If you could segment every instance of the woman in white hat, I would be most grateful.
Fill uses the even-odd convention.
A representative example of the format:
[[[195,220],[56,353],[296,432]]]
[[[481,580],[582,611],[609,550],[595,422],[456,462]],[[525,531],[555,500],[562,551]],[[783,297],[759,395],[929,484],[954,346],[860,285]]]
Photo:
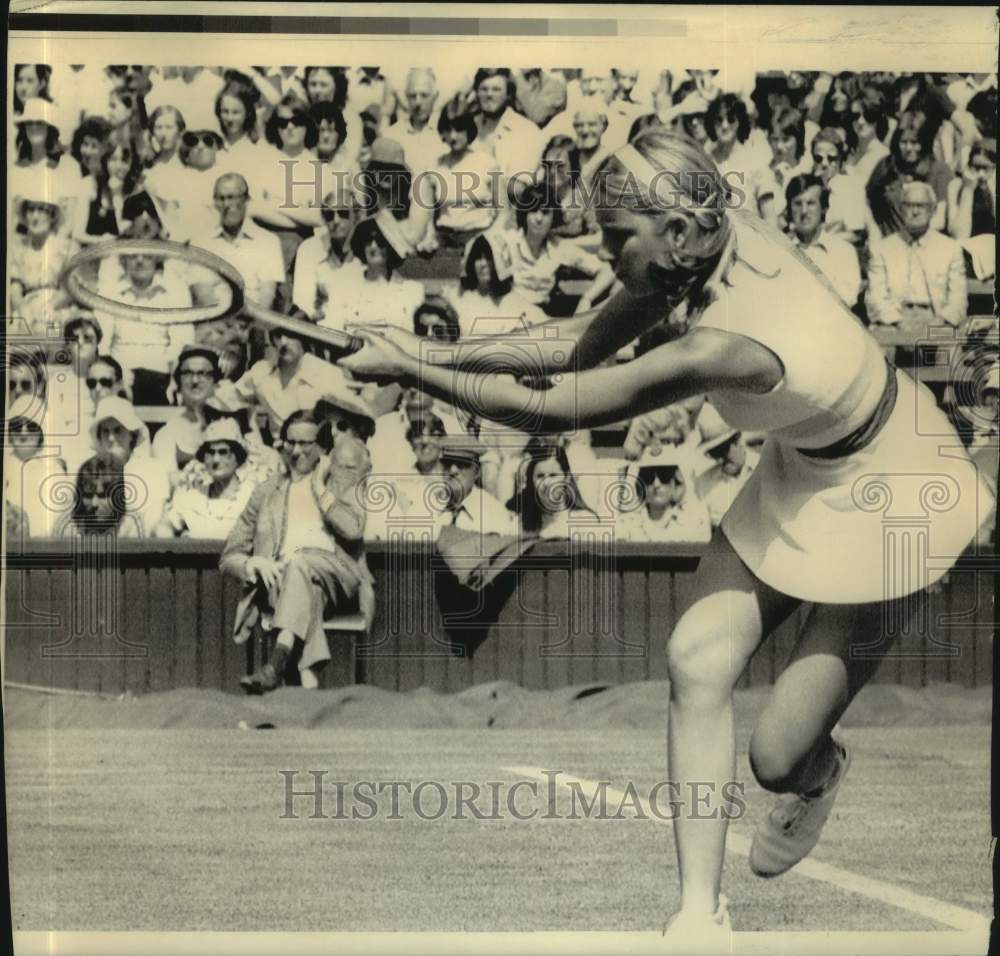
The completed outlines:
[[[239,470],[247,461],[248,449],[234,417],[226,417],[215,420],[204,429],[202,442],[196,454],[197,459],[204,467],[205,476],[203,482],[176,489],[165,511],[164,520],[156,530],[157,536],[177,536],[225,540],[245,507],[256,485],[240,477]]]
[[[390,375],[454,400],[473,402],[484,416],[500,419],[537,407],[538,428],[550,431],[608,423],[704,392],[730,426],[767,435],[760,462],[723,522],[718,544],[700,561],[692,602],[677,622],[666,648],[670,673],[669,773],[689,795],[693,781],[713,781],[717,795],[736,770],[732,690],[760,642],[804,603],[812,604],[785,672],[779,677],[750,738],[750,764],[760,785],[780,796],[753,839],[749,866],[761,877],[782,874],[812,851],[849,764],[848,750],[831,732],[892,642],[884,624],[911,612],[922,591],[941,578],[976,537],[978,518],[993,498],[929,390],[887,363],[880,348],[809,261],[775,230],[747,211],[730,209],[732,197],[708,156],[690,138],[652,127],[606,160],[598,174],[604,194],[598,213],[604,235],[604,254],[627,291],[590,324],[560,364],[553,349],[549,367],[591,368],[538,392],[508,380],[420,363],[416,341],[399,333],[366,331],[366,348],[340,362],[356,374]],[[683,796],[674,823],[680,878],[680,908],[667,934],[691,953],[695,945],[722,948],[731,944],[727,905],[720,893],[729,812],[724,799],[696,808]],[[592,368],[685,301],[692,319],[688,332],[624,365]],[[923,533],[886,535],[886,524],[895,515],[919,514]],[[923,554],[942,556],[929,566]]]
[[[8,411],[4,474],[5,498],[21,510],[28,523],[28,533],[33,537],[46,537],[52,535],[61,512],[60,503],[64,496],[53,484],[53,480],[66,473],[65,465],[54,447],[45,448],[44,419],[44,404],[37,396],[22,394],[11,403]]]
[[[56,199],[44,189],[44,183],[39,183],[25,188],[17,203],[17,219],[24,233],[15,235],[11,251],[11,263],[9,277],[12,309],[15,316],[32,319],[49,318],[51,309],[69,305],[69,299],[59,284],[61,272],[76,250],[76,244],[67,236],[59,232],[63,214],[62,208]]]
[[[57,204],[61,209],[59,227],[64,232],[68,231],[81,185],[81,177],[78,164],[63,147],[60,121],[54,105],[43,99],[36,97],[27,101],[21,114],[15,118],[17,130],[15,141],[16,161],[8,170],[8,192],[17,203],[22,196],[44,196],[48,202]]]
[[[642,542],[706,543],[711,539],[711,524],[706,504],[697,493],[693,473],[693,461],[689,450],[682,446],[666,445],[657,450],[648,449],[637,461],[629,463],[624,470],[627,487],[625,499],[621,503],[622,517],[616,524],[616,531],[625,541]]]
[[[169,497],[169,482],[166,468],[150,456],[150,441],[148,428],[139,418],[131,403],[120,397],[107,397],[98,403],[90,429],[92,444],[96,454],[117,460],[123,466],[128,492],[128,512],[137,517],[146,533],[157,527],[163,515],[164,507]]]

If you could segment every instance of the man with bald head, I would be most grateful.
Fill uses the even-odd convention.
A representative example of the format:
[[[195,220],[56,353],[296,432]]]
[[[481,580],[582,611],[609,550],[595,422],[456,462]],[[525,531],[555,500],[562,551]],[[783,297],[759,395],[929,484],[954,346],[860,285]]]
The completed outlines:
[[[967,293],[964,263],[961,246],[954,240],[929,227],[938,201],[932,186],[923,181],[914,181],[903,185],[901,206],[903,225],[897,232],[872,245],[866,301],[869,319],[873,324],[892,325],[913,333],[916,338],[924,338],[931,326],[946,323],[956,327],[966,319]]]
[[[273,307],[278,286],[286,280],[280,242],[276,235],[257,226],[247,214],[251,195],[246,179],[238,173],[226,173],[216,180],[213,191],[213,201],[219,216],[219,224],[209,233],[195,238],[192,244],[220,256],[238,270],[244,279],[246,297],[268,308]]]
[[[319,419],[308,409],[292,414],[281,428],[282,450],[289,473],[267,480],[257,488],[226,542],[220,568],[243,582],[245,591],[237,612],[235,640],[242,644],[259,623],[274,633],[275,645],[268,661],[240,682],[247,694],[263,694],[282,684],[290,658],[301,648],[298,669],[303,688],[318,687],[318,670],[331,656],[323,623],[330,615],[361,612],[371,618],[375,601],[364,553],[365,512],[363,494],[364,480],[372,468],[366,447],[351,436],[340,436],[328,459],[322,457]]]
[[[446,150],[436,129],[436,122],[431,121],[435,114],[439,93],[434,70],[429,68],[413,68],[408,73],[404,93],[408,115],[397,120],[389,129],[388,136],[402,145],[409,169],[415,175],[435,167],[437,160]]]

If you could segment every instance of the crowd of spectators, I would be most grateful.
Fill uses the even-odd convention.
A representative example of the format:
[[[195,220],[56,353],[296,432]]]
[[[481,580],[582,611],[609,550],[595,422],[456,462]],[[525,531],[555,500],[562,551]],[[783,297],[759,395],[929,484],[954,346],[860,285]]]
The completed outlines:
[[[340,332],[374,319],[446,342],[508,334],[600,305],[616,288],[590,198],[594,172],[608,153],[652,125],[674,127],[699,141],[754,214],[782,229],[864,323],[920,334],[934,324],[965,328],[968,281],[993,279],[996,224],[996,75],[766,73],[744,88],[722,88],[716,70],[608,71],[483,68],[464,78],[417,66],[392,77],[376,67],[171,67],[19,64],[15,66],[8,193],[11,201],[10,318],[9,336],[6,495],[11,526],[29,536],[72,535],[114,528],[127,537],[225,539],[236,528],[256,489],[285,475],[310,441],[324,461],[364,446],[357,496],[368,505],[363,537],[376,541],[423,520],[430,527],[564,538],[612,521],[620,539],[643,541],[705,542],[756,463],[755,438],[730,430],[702,399],[621,423],[619,447],[598,449],[589,432],[547,437],[488,423],[412,389],[362,384],[310,350],[309,338],[283,328],[268,333],[241,312],[198,323],[148,321],[141,310],[84,308],[66,292],[63,270],[79,249],[118,240],[169,239],[209,251],[239,271],[248,298],[266,308]],[[212,270],[144,251],[116,254],[80,265],[80,281],[106,302],[167,310],[218,304],[224,288]],[[682,315],[668,317],[660,336],[684,328]],[[989,372],[985,401],[996,401],[995,371]],[[308,437],[288,443],[289,421]]]

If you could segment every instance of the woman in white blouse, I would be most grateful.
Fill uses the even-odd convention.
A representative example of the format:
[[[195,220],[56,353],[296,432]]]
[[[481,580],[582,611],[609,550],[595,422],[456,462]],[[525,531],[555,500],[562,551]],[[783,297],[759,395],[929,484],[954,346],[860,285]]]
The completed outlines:
[[[226,539],[250,498],[255,484],[238,473],[248,458],[248,450],[234,417],[223,417],[208,425],[195,457],[203,466],[203,481],[176,489],[165,510],[164,519],[156,529],[156,537],[178,536],[209,539]]]
[[[518,200],[516,214],[517,230],[506,234],[511,256],[514,289],[526,300],[540,308],[548,315],[565,314],[565,305],[560,299],[557,288],[560,267],[570,268],[590,277],[592,281],[580,298],[575,308],[576,313],[588,310],[599,297],[613,286],[614,274],[610,265],[574,242],[557,238],[551,230],[561,222],[561,210],[553,194],[543,186],[532,186],[523,190]]]
[[[446,290],[444,296],[456,312],[461,337],[501,335],[545,322],[547,317],[538,306],[524,298],[514,287],[511,254],[504,237],[497,233],[486,233],[473,240],[466,246],[458,288]]]
[[[364,220],[355,227],[350,240],[350,247],[355,259],[364,264],[360,269],[340,269],[319,326],[344,331],[354,325],[382,321],[409,332],[413,331],[415,311],[424,301],[424,286],[419,282],[402,278],[397,271],[410,251],[399,225],[387,210],[374,217]]]

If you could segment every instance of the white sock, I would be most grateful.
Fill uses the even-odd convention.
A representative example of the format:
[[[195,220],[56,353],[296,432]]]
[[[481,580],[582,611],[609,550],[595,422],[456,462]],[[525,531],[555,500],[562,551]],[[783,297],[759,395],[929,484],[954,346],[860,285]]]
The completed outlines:
[[[310,668],[306,667],[300,671],[301,686],[305,689],[316,690],[319,686],[319,680],[315,672]]]

